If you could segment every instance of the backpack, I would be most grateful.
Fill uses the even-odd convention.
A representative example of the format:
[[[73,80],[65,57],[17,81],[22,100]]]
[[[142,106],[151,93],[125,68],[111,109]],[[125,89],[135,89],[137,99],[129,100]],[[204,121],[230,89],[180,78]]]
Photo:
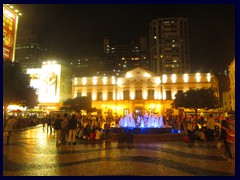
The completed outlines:
[[[232,143],[236,142],[235,141],[235,132],[233,130],[229,129],[225,132],[227,132],[227,142]]]

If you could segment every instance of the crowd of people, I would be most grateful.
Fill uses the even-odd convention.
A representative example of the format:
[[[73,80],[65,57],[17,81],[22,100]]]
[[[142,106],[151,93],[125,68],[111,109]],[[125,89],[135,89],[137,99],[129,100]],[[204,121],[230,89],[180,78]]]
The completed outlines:
[[[53,134],[56,139],[56,146],[65,145],[65,144],[72,145],[76,145],[77,143],[76,139],[91,140],[111,140],[109,129],[112,120],[105,121],[102,117],[98,116],[93,118],[91,115],[71,114],[64,113],[63,115],[59,114],[53,114],[45,116],[41,121],[44,130],[46,130],[47,134]],[[188,116],[179,121],[179,118],[172,119],[164,118],[164,123],[171,123],[173,128],[177,128],[181,129],[186,133],[191,143],[197,141],[212,144],[216,139],[223,144],[225,151],[223,157],[228,158],[231,162],[233,157],[231,151],[231,143],[228,139],[228,130],[230,130],[229,124],[227,119],[221,119],[221,126],[216,126],[216,122],[212,114],[209,114],[206,120],[201,118],[197,120],[192,116]],[[15,128],[19,128],[38,124],[39,122],[36,117],[32,117],[28,119],[21,119],[10,115],[6,122],[4,122],[4,133],[6,133],[6,144],[9,145],[11,135]],[[118,135],[117,140],[120,142],[133,142],[133,135],[130,130],[125,133],[123,129]],[[216,127],[220,128],[216,132]]]

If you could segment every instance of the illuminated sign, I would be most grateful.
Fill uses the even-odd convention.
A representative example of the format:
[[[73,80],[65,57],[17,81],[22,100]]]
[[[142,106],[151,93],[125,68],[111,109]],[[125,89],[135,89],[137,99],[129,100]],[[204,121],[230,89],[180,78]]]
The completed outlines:
[[[16,40],[17,28],[18,20],[18,16],[11,10],[5,5],[3,5],[3,59],[14,61],[14,55]]]
[[[39,97],[39,102],[42,103],[58,103],[60,100],[60,79],[61,69],[61,65],[57,64],[50,64],[48,65],[44,65],[42,66],[42,70],[40,78],[40,82]]]
[[[36,93],[39,97],[39,90],[41,86],[41,81],[40,81],[41,79],[40,78],[42,69],[38,68],[36,69],[27,69],[27,74],[31,75],[30,76],[30,86],[36,89]]]

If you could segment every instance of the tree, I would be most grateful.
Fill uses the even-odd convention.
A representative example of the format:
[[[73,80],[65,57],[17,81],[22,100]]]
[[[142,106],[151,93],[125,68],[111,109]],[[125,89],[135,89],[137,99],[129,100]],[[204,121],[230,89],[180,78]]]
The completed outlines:
[[[37,102],[38,97],[36,93],[36,90],[30,86],[30,76],[22,72],[22,69],[20,64],[16,62],[7,61],[3,61],[3,96],[4,116],[4,120],[6,120],[7,112],[7,107],[11,104],[17,104],[23,107],[33,107],[37,105],[38,101]]]
[[[213,88],[203,88],[194,90],[191,89],[185,92],[179,91],[175,96],[175,98],[172,104],[172,106],[176,109],[180,108],[181,107],[185,108],[194,109],[195,113],[195,117],[197,117],[197,111],[199,108],[204,109],[217,109],[219,106],[219,100],[215,94],[215,92]]]
[[[85,96],[81,97],[77,97],[73,99],[68,99],[65,101],[63,103],[62,108],[61,106],[60,110],[74,111],[79,112],[82,110],[86,110],[88,112],[93,112],[94,110],[94,108],[92,108],[92,104],[91,99]]]

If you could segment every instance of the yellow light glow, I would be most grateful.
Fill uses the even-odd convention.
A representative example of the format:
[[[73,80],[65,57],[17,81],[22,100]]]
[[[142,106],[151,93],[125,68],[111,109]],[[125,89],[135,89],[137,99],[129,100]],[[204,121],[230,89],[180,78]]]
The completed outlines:
[[[88,78],[84,77],[82,79],[82,84],[85,85],[86,85],[87,81],[87,79]]]
[[[155,80],[155,81],[158,86],[161,82],[160,78],[158,76]]]
[[[184,74],[183,77],[185,83],[187,83],[189,79],[189,78],[188,74]]]
[[[145,92],[147,91],[143,92],[143,99],[146,100],[148,96],[147,92]]]
[[[77,78],[74,78],[74,85],[77,85]]]
[[[144,77],[150,77],[152,76],[148,73],[146,73],[145,72]]]
[[[120,79],[118,79],[117,83],[119,86],[122,85],[122,80]]]
[[[132,77],[132,74],[128,72],[127,74],[126,72],[126,78],[128,78]]]
[[[135,96],[135,94],[136,93],[132,92],[130,94],[130,99],[133,100],[134,100]]]
[[[163,84],[164,83],[168,82],[167,81],[167,75],[164,74],[162,77]]]
[[[163,91],[163,95],[162,99],[165,100],[166,100],[166,91]]]
[[[107,100],[107,94],[105,93],[103,93],[103,99],[104,101]]]
[[[112,81],[112,84],[116,84],[116,81],[115,76],[113,76],[111,77]]]
[[[97,96],[96,97],[96,93],[92,93],[92,100],[95,101]]]
[[[210,82],[211,80],[211,74],[209,73],[207,73],[207,81]]]
[[[196,79],[197,80],[195,81],[200,82],[201,77],[200,73],[196,73],[196,77],[195,75]]]
[[[176,83],[176,74],[172,74],[171,79],[172,79],[172,83]]]
[[[97,83],[97,77],[93,77],[93,84],[96,85]]]
[[[107,77],[103,77],[103,84],[106,85],[107,83]]]
[[[18,109],[22,111],[26,111],[26,107],[22,107],[18,105],[9,105],[7,108],[7,110],[17,110]]]

